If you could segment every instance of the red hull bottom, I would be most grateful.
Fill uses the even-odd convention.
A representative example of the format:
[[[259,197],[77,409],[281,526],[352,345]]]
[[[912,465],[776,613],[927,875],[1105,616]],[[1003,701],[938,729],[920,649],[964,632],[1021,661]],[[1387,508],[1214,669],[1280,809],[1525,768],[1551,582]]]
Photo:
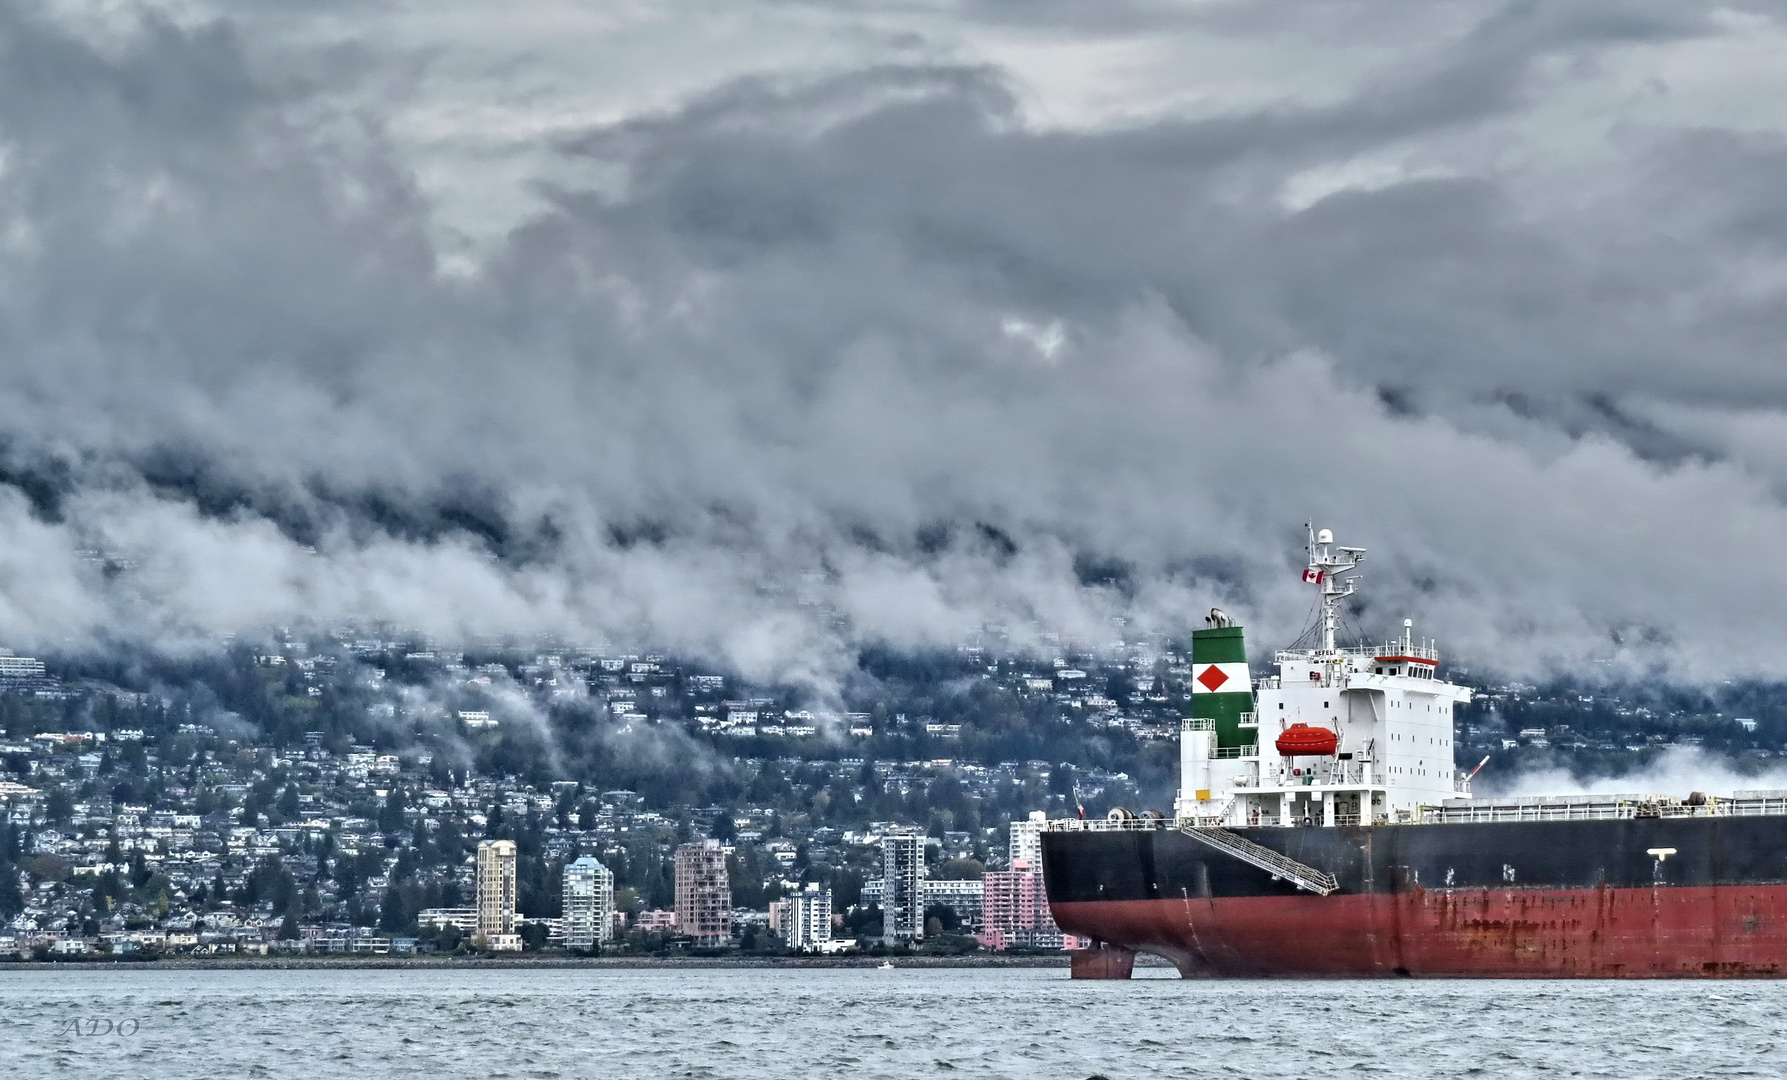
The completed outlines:
[[[1131,949],[1105,944],[1096,944],[1092,946],[1071,951],[1071,979],[1129,979],[1132,974],[1136,953]]]
[[[1116,954],[1129,950],[1153,953],[1174,962],[1183,976],[1476,977],[1766,977],[1787,975],[1787,885],[1764,886],[1666,886],[1634,889],[1437,891],[1420,889],[1398,894],[1063,902],[1050,905],[1062,931],[1094,938],[1113,954],[1074,968],[1074,977],[1125,978],[1128,970]]]

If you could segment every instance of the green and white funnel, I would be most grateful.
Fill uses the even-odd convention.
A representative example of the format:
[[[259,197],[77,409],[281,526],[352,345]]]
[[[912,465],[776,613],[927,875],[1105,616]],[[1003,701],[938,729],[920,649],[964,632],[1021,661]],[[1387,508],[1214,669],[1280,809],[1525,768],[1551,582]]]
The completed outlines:
[[[1243,630],[1240,626],[1226,625],[1192,632],[1192,718],[1212,720],[1216,735],[1216,745],[1221,748],[1242,746],[1255,741],[1255,731],[1243,731],[1239,726],[1243,714],[1255,711],[1250,674],[1246,659]]]

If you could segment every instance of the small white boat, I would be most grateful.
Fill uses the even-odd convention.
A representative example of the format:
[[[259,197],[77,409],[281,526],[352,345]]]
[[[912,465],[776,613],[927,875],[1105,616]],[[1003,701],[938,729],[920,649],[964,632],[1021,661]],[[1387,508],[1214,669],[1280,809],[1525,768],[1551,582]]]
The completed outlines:
[[[885,961],[879,965],[878,964],[877,970],[890,970],[894,969],[894,965],[889,961]]]

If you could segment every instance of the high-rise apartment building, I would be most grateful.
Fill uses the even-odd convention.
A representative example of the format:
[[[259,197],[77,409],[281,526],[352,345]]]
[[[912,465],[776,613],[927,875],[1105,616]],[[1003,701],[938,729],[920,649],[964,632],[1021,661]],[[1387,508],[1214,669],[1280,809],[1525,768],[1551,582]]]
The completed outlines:
[[[810,883],[802,890],[792,893],[782,901],[781,916],[781,930],[784,941],[792,948],[807,950],[821,950],[831,939],[832,900],[830,891],[815,883]]]
[[[565,866],[563,872],[562,899],[562,914],[566,948],[574,950],[593,951],[613,936],[614,889],[612,873],[593,857],[585,855]]]
[[[1040,872],[1042,866],[1040,834],[1046,825],[1046,812],[1033,810],[1024,821],[1011,821],[1009,835],[1009,866],[1014,866],[1021,861]]]
[[[710,839],[682,845],[676,849],[674,857],[675,909],[678,931],[695,939],[698,944],[721,945],[730,942],[732,931],[732,908],[727,863],[727,851],[718,840]]]
[[[1049,908],[1042,873],[1023,859],[1015,860],[1010,870],[987,872],[983,882],[983,931],[977,936],[983,946],[995,950],[1015,946],[1039,948],[1061,948],[1071,944],[1055,924]]]
[[[925,835],[914,829],[891,829],[882,835],[883,869],[883,940],[888,944],[911,944],[922,940],[924,932],[925,895],[923,885],[925,878]]]
[[[521,940],[516,930],[517,871],[517,849],[513,842],[505,840],[487,840],[480,842],[476,857],[476,897],[477,935],[483,937],[486,948],[499,951],[512,951],[521,949]]]

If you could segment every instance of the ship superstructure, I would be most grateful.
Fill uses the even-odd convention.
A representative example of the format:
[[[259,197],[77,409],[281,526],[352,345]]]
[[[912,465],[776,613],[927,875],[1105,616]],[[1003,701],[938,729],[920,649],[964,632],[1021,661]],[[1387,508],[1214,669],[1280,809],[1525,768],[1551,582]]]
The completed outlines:
[[[1308,647],[1278,651],[1273,658],[1277,674],[1253,681],[1246,663],[1242,630],[1216,610],[1210,628],[1193,633],[1193,716],[1184,722],[1181,739],[1181,787],[1174,811],[1179,818],[1220,825],[1355,825],[1409,820],[1422,808],[1469,790],[1452,765],[1454,705],[1470,701],[1471,690],[1438,678],[1439,656],[1432,642],[1416,641],[1409,619],[1400,638],[1374,647],[1338,647],[1339,604],[1356,592],[1365,549],[1336,546],[1330,530],[1310,530],[1304,579],[1320,589],[1318,617]]]
[[[1439,652],[1404,620],[1400,637],[1376,646],[1339,646],[1340,603],[1357,591],[1364,549],[1337,546],[1330,531],[1310,529],[1304,580],[1318,588],[1317,617],[1302,640],[1273,656],[1276,674],[1252,678],[1242,630],[1218,609],[1192,638],[1192,715],[1182,727],[1181,784],[1172,816],[1114,811],[1107,819],[1049,821],[1040,836],[1047,894],[1058,927],[1095,943],[1073,955],[1075,978],[1127,978],[1138,950],[1169,958],[1185,975],[1510,976],[1678,977],[1787,975],[1787,791],[1737,792],[1734,797],[1572,796],[1474,800],[1454,763],[1454,711],[1472,692],[1441,677]]]

